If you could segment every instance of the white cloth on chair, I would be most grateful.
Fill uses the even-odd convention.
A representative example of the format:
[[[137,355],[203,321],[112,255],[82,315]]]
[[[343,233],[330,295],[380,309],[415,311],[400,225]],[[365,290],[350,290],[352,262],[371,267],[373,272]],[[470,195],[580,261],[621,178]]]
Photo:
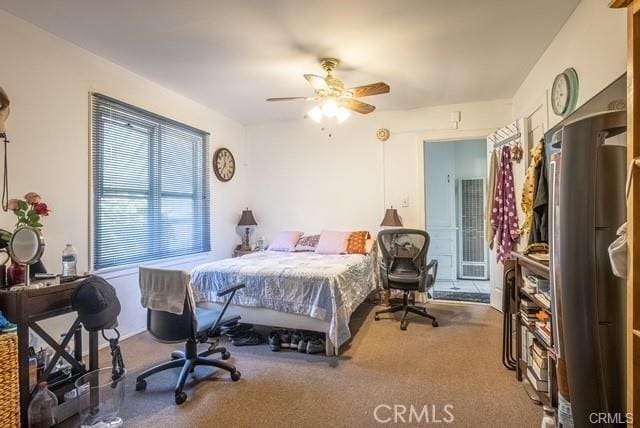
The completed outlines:
[[[173,270],[145,267],[139,267],[139,283],[141,294],[141,303],[143,307],[151,310],[169,312],[178,315],[183,315],[185,297],[188,295],[195,311],[195,305],[190,288],[190,273],[179,270]]]

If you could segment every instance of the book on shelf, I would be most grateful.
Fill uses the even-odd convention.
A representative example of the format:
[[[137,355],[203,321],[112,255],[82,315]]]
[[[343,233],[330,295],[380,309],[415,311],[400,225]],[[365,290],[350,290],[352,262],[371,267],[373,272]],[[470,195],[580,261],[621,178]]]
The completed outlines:
[[[532,386],[536,391],[543,392],[548,392],[548,380],[540,379],[532,369],[530,366],[527,370],[527,379]]]
[[[551,302],[549,296],[545,293],[537,293],[533,296],[535,297],[543,304],[545,309],[550,309]]]
[[[546,381],[548,381],[548,371],[546,363],[546,358],[545,360],[544,367],[540,366],[534,355],[532,355],[532,361],[530,365],[529,366],[534,372],[535,373],[537,378]]]

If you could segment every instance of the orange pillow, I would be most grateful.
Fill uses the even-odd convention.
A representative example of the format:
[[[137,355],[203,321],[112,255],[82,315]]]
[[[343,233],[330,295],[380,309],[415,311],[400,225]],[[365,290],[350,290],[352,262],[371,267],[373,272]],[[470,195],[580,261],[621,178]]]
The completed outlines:
[[[369,232],[365,231],[357,231],[351,233],[348,240],[346,254],[366,254],[366,241],[370,236]]]

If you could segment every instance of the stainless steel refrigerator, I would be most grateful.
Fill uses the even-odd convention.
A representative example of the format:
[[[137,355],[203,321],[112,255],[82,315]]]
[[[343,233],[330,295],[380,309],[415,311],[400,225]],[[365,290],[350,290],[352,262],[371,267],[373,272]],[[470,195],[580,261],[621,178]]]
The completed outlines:
[[[607,426],[618,420],[624,420],[625,408],[625,360],[626,286],[624,280],[613,275],[608,254],[608,246],[616,239],[616,230],[625,220],[625,191],[626,149],[615,136],[626,132],[626,111],[609,111],[584,117],[547,133],[545,140],[556,152],[546,158],[553,160],[550,170],[551,267],[554,307],[554,319],[559,321],[554,328],[556,352],[566,365],[566,379],[568,383],[573,420],[576,427],[589,426]],[[606,419],[599,418],[598,414],[609,414]]]

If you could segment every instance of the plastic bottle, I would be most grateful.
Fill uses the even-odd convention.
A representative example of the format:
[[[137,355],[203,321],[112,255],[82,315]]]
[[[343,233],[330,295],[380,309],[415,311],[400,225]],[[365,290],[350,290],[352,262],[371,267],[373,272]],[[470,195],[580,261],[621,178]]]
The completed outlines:
[[[541,428],[555,428],[556,426],[555,415],[555,411],[553,407],[543,406],[543,418],[541,424]]]
[[[77,250],[70,244],[66,244],[66,246],[62,253],[62,277],[77,276]]]
[[[58,400],[54,393],[49,390],[46,382],[42,382],[38,384],[38,390],[28,407],[28,424],[29,428],[48,428],[56,424],[57,414]]]

